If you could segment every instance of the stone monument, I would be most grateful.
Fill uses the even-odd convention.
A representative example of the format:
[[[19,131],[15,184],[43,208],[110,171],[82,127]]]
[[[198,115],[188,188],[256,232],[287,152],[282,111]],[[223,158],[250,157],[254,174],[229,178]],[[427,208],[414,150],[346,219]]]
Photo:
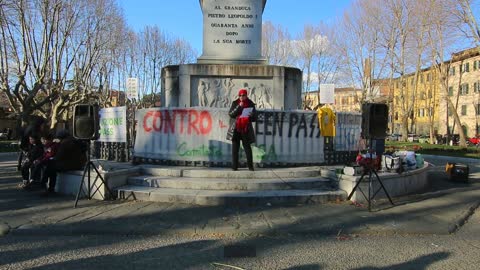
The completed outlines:
[[[262,16],[267,0],[200,0],[200,4],[203,15],[203,53],[197,60],[197,64],[191,64],[167,66],[162,69],[162,103],[167,107],[200,107],[227,108],[236,97],[239,89],[244,88],[249,91],[249,96],[257,105],[257,109],[301,109],[301,99],[302,73],[298,68],[267,65],[266,60],[261,54],[262,42]]]
[[[198,63],[208,63],[230,64],[234,63],[243,64],[267,64],[266,59],[262,57],[261,53],[262,45],[262,14],[267,0],[255,1],[240,1],[234,0],[216,1],[200,0],[203,14],[203,55],[198,59]]]
[[[258,112],[258,118],[255,123],[256,143],[252,147],[254,163],[260,166],[290,166],[321,164],[338,162],[342,159],[353,160],[358,151],[358,140],[360,133],[361,115],[337,114],[337,134],[334,148],[331,144],[326,147],[322,138],[316,111],[300,111],[301,105],[302,72],[298,69],[291,67],[268,65],[261,52],[262,44],[262,15],[267,0],[201,0],[200,4],[203,15],[203,54],[197,59],[197,63],[167,66],[162,69],[162,91],[161,95],[163,108],[149,108],[138,110],[136,114],[137,126],[134,150],[134,161],[140,163],[187,165],[228,166],[231,161],[231,142],[225,139],[231,119],[228,115],[228,109],[237,96],[238,90],[243,88],[248,90],[249,98],[255,102]]]

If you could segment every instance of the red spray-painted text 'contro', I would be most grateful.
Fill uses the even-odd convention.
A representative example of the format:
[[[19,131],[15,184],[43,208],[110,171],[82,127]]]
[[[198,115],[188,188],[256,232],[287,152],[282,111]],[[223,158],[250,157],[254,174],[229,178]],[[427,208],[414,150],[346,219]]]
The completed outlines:
[[[167,134],[169,133],[174,134],[174,133],[183,134],[206,135],[210,133],[212,129],[212,117],[208,111],[199,111],[192,109],[188,110],[180,109],[175,110],[153,111],[148,111],[143,118],[143,127],[145,132],[159,132]],[[176,121],[178,117],[180,121]]]

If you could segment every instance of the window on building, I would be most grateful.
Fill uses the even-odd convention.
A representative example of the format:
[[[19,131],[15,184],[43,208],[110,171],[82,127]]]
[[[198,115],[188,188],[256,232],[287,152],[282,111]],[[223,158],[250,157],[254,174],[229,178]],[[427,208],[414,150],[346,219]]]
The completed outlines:
[[[420,82],[423,83],[424,83],[424,76],[422,73],[420,76]]]
[[[427,76],[427,82],[430,82],[431,80],[431,73],[428,73]]]
[[[424,91],[423,90],[420,94],[420,98],[421,100],[425,100],[426,99],[426,95]]]
[[[433,116],[433,108],[429,108],[428,112],[429,112],[428,116]]]
[[[462,116],[468,115],[467,114],[467,105],[462,105],[461,108],[461,112]]]
[[[469,63],[467,63],[469,62],[465,63],[461,65],[460,66],[460,73],[461,73],[469,72]]]
[[[398,112],[395,112],[395,120],[396,120],[400,119],[398,117]]]
[[[425,116],[424,112],[425,114],[425,109],[421,108],[423,109],[419,109],[419,117],[424,117]]]
[[[476,81],[478,82],[474,82],[474,91],[475,93],[480,92],[480,81]]]
[[[468,86],[470,86],[466,83],[462,84],[460,86],[459,92],[460,90],[460,95],[467,95],[469,91]]]
[[[449,71],[449,75],[452,76],[456,75],[455,74],[455,67],[450,67]]]
[[[480,69],[480,60],[475,60],[473,63],[473,70],[475,70]]]
[[[448,116],[451,116],[449,117],[453,116],[453,113],[450,107],[448,107]]]
[[[433,98],[433,95],[432,90],[428,90],[428,97],[429,99]]]
[[[480,104],[477,104],[476,107],[476,115],[480,115]]]
[[[451,85],[448,89],[448,96],[453,96],[453,88]]]

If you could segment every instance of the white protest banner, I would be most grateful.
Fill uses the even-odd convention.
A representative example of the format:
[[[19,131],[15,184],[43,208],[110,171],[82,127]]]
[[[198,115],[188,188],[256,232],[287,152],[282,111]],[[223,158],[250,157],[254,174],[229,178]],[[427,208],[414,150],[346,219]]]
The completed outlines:
[[[320,84],[320,103],[323,104],[334,104],[334,93],[335,85],[333,84]]]
[[[100,136],[98,141],[105,142],[127,142],[126,122],[126,106],[120,107],[105,108],[101,109],[99,113],[100,117],[100,132],[99,130]]]

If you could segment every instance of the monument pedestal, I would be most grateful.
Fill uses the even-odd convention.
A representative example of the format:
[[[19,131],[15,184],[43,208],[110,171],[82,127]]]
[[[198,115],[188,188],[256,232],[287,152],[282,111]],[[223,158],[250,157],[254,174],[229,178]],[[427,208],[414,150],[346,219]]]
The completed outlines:
[[[255,65],[264,65],[268,64],[268,63],[267,59],[263,58],[247,58],[236,60],[226,59],[222,57],[214,57],[210,56],[208,57],[202,56],[197,59],[197,63],[200,64],[226,64]]]
[[[302,103],[301,98],[302,74],[300,69],[282,66],[262,65],[227,64],[186,64],[163,67],[162,72],[162,103],[166,107],[192,107],[199,106],[204,107],[229,108],[232,101],[238,98],[238,89],[247,89],[249,97],[256,105],[258,109],[300,109]]]

